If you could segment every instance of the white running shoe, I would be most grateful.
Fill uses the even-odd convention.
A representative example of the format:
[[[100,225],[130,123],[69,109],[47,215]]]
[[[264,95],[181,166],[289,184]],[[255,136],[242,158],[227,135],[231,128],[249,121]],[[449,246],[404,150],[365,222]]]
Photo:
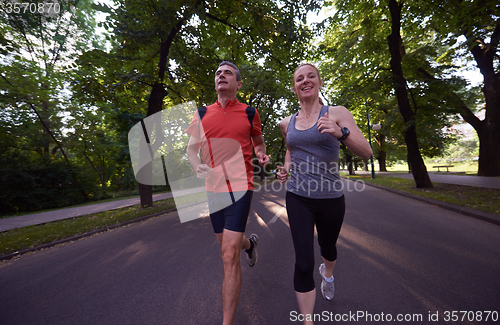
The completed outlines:
[[[324,298],[328,300],[332,300],[334,296],[335,290],[334,282],[329,282],[325,276],[324,274],[325,270],[325,266],[323,262],[319,268],[319,272],[322,278],[321,289],[322,294]]]

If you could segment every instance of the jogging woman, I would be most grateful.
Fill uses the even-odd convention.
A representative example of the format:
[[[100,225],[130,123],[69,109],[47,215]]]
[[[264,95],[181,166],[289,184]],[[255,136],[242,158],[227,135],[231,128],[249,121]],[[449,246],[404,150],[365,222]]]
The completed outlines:
[[[300,111],[280,121],[280,127],[286,141],[287,149],[284,166],[279,168],[277,177],[282,183],[286,182],[290,172],[290,179],[287,184],[286,203],[289,222],[296,258],[294,277],[294,287],[299,308],[304,318],[304,324],[313,324],[313,313],[316,296],[316,292],[313,274],[315,268],[314,253],[314,226],[316,226],[323,263],[318,267],[322,278],[321,289],[323,297],[328,300],[333,299],[334,294],[333,271],[337,257],[336,243],[343,221],[345,210],[343,188],[338,169],[340,142],[344,143],[352,153],[366,160],[372,155],[371,147],[357,126],[351,113],[344,106],[324,106],[318,92],[323,85],[318,70],[313,64],[306,63],[298,66],[293,75],[293,90],[300,102]]]

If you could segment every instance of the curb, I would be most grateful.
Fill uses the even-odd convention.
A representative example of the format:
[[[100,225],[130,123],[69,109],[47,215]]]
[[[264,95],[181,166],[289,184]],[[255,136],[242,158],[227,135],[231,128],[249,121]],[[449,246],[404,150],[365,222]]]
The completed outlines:
[[[363,182],[367,185],[384,190],[407,197],[413,199],[417,200],[433,205],[465,215],[471,217],[494,224],[500,226],[500,216],[494,214],[472,209],[449,203],[433,199],[427,198],[410,193],[374,184],[367,182]],[[353,181],[355,181],[344,177],[342,178]]]
[[[144,216],[117,224],[78,235],[64,239],[59,240],[54,242],[45,244],[20,251],[17,251],[6,255],[0,256],[0,261],[9,260],[27,253],[33,252],[58,245],[77,240],[82,238],[87,237],[110,230],[121,227],[131,224],[143,221],[161,215],[166,214],[177,211],[177,208],[171,209],[149,215]]]

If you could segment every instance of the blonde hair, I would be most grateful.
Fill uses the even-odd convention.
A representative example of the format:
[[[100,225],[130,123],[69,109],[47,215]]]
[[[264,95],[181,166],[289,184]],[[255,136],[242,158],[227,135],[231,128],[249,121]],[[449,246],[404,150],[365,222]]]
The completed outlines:
[[[293,74],[293,85],[295,85],[295,80],[294,76],[298,69],[304,66],[310,66],[314,68],[316,70],[319,80],[322,81],[321,76],[319,70],[315,65],[311,63],[306,62],[298,65]],[[324,105],[323,101],[322,101],[321,97],[318,96],[319,100],[319,103],[322,105]]]

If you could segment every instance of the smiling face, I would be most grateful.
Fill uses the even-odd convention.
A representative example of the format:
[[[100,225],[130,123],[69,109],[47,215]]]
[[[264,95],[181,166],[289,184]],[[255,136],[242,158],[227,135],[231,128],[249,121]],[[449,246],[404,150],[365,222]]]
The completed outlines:
[[[237,90],[241,87],[241,81],[237,81],[237,77],[236,74],[235,69],[228,65],[221,65],[217,70],[215,74],[215,88],[218,94],[222,93],[232,94],[236,95]]]
[[[306,65],[299,66],[296,70],[293,77],[293,91],[298,97],[300,101],[311,99],[319,98],[319,90],[322,86],[322,81],[319,76],[317,69],[313,66],[308,64],[304,64]]]

